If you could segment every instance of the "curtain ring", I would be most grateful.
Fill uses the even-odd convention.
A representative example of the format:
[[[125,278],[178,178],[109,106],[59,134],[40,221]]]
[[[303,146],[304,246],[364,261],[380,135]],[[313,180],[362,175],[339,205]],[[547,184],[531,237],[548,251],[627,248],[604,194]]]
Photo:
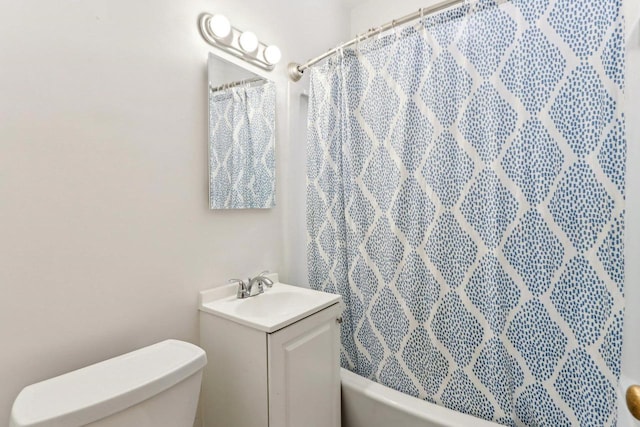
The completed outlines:
[[[427,29],[427,25],[425,21],[424,14],[424,9],[422,6],[419,10],[420,16],[420,24],[422,27],[423,35],[426,39],[428,35]]]
[[[382,27],[380,26],[375,28],[376,34],[376,41],[380,41],[382,38]]]
[[[477,5],[477,1],[471,0],[465,0],[465,4],[466,4],[468,8],[467,13],[469,15],[475,12]]]
[[[346,64],[344,53],[344,47],[341,45],[337,47],[337,59],[335,63],[335,72],[341,76],[342,85],[346,85],[346,78],[345,73],[347,72],[345,64]],[[342,89],[346,89],[344,86]]]
[[[343,49],[341,45],[339,45],[335,47],[335,55],[331,55],[328,60],[329,64],[334,67],[338,67],[338,66],[340,62],[343,58]]]

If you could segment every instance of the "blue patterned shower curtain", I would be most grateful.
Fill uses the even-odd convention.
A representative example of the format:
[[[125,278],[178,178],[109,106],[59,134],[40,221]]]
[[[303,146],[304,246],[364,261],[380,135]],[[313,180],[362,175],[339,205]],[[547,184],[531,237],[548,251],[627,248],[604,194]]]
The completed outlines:
[[[343,52],[312,71],[308,136],[308,258],[311,287],[341,294],[347,306],[342,329],[342,366],[405,393],[466,413],[507,425],[540,426],[595,426],[616,424],[616,388],[620,370],[623,311],[623,248],[626,145],[621,101],[624,81],[624,39],[620,0],[514,0],[498,5],[489,0],[459,7]]]

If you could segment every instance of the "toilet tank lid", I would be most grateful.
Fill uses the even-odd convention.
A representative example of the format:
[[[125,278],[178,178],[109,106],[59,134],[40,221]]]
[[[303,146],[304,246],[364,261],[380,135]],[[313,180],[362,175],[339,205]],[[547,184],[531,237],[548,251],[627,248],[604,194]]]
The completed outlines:
[[[201,370],[206,364],[206,355],[202,349],[192,344],[176,340],[168,340],[50,379],[25,387],[16,398],[12,408],[10,427],[31,427],[49,425],[84,425],[121,411],[145,400],[169,388]]]

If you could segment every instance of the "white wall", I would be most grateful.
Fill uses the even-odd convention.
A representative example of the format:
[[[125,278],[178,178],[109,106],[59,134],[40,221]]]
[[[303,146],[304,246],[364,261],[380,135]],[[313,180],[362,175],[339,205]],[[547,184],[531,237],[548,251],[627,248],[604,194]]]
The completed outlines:
[[[287,80],[285,70],[287,61],[304,59],[342,38],[348,19],[340,1],[241,0],[163,0],[135,2],[124,0],[62,0],[54,2],[0,0],[0,239],[0,425],[5,425],[13,399],[23,386],[169,337],[197,342],[197,291],[225,282],[230,277],[250,274],[263,269],[284,270],[282,234],[288,177],[283,162],[288,161]],[[203,11],[225,13],[238,28],[254,30],[262,40],[280,45],[284,58],[271,77],[278,82],[278,206],[271,210],[212,212],[207,209],[207,99],[206,66],[207,52],[216,50],[204,43],[197,30],[197,16]]]
[[[350,25],[352,35],[360,34],[370,29],[384,24],[392,20],[414,12],[421,8],[425,8],[441,2],[443,0],[398,0],[394,1],[374,0],[349,0],[352,6],[350,14]]]

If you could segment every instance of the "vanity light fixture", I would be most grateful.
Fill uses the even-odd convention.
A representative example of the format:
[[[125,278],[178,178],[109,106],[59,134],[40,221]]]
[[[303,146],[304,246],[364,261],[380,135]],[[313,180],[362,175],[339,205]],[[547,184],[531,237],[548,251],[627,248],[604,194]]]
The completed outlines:
[[[206,42],[263,69],[271,71],[280,60],[282,56],[280,49],[274,45],[268,45],[261,43],[255,33],[248,31],[241,31],[231,25],[230,22],[224,15],[203,13],[199,18],[199,28],[202,36]]]

